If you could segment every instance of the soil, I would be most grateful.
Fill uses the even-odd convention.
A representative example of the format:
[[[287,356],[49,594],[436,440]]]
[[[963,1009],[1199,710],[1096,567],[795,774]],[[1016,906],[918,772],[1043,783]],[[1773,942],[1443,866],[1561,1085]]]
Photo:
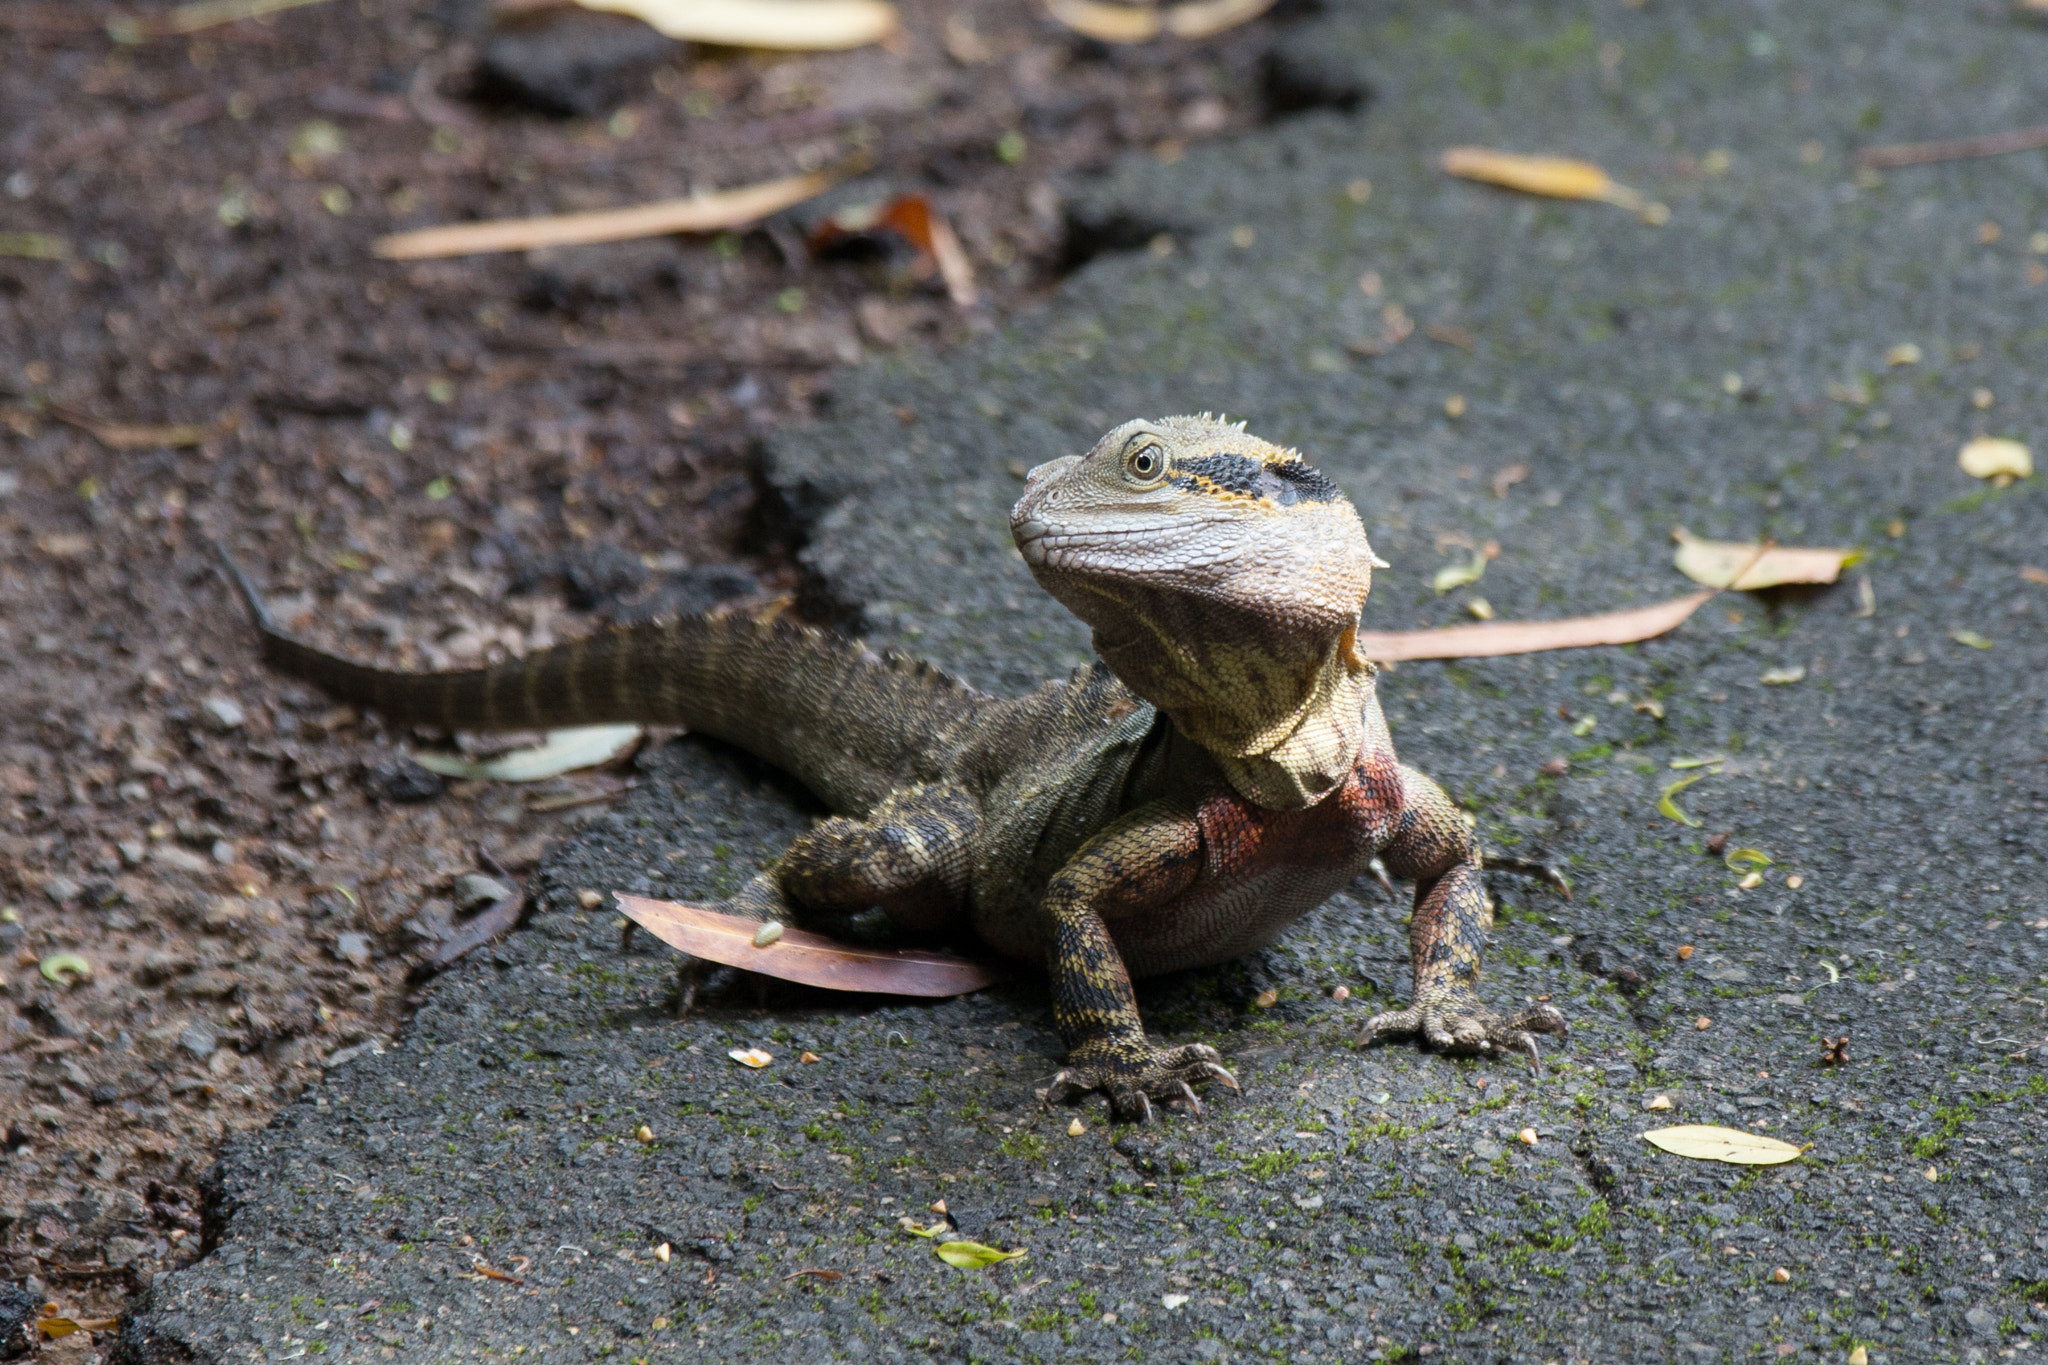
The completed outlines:
[[[0,1275],[85,1316],[114,1311],[154,1274],[198,1255],[197,1180],[225,1135],[258,1125],[338,1055],[388,1039],[405,1019],[414,968],[463,921],[454,879],[495,863],[516,879],[549,843],[619,798],[630,779],[600,771],[527,788],[439,781],[401,760],[402,736],[263,672],[208,547],[225,542],[302,634],[390,664],[444,668],[534,649],[619,613],[798,590],[789,520],[754,473],[760,435],[828,405],[831,371],[876,356],[945,347],[1026,304],[1123,228],[1070,222],[1064,196],[1132,148],[1173,160],[1189,142],[1245,129],[1299,96],[1264,83],[1262,22],[1200,43],[1112,49],[1074,37],[1023,4],[905,0],[903,37],[847,54],[784,55],[670,47],[624,71],[595,116],[562,118],[478,69],[494,34],[476,5],[337,0],[174,38],[114,41],[107,22],[165,6],[14,4],[0,18],[0,710]],[[616,206],[854,163],[874,168],[827,199],[830,208],[919,192],[952,223],[976,271],[979,303],[959,307],[927,261],[897,242],[820,260],[805,245],[822,209],[800,209],[749,232],[401,265],[371,257],[377,234],[436,223]]]

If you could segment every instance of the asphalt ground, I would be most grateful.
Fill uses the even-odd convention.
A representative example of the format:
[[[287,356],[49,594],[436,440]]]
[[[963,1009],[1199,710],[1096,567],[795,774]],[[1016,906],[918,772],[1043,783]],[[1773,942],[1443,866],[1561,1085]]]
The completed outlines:
[[[1404,908],[1361,886],[1250,959],[1140,986],[1153,1032],[1218,1045],[1246,1088],[1142,1130],[1038,1104],[1060,1054],[1041,980],[933,1006],[736,984],[684,1022],[668,1018],[672,961],[576,893],[722,894],[817,812],[789,783],[730,750],[688,739],[654,753],[634,798],[542,864],[543,915],[435,985],[397,1045],[345,1061],[263,1132],[232,1143],[213,1177],[207,1257],[157,1282],[122,1332],[119,1359],[922,1360],[1652,1361],[2033,1359],[2048,1331],[2047,1111],[2048,589],[2019,572],[2048,562],[2048,513],[2038,477],[1997,490],[1958,471],[1956,448],[1979,429],[2048,446],[2048,297],[2029,238],[2048,226],[2048,154],[1857,175],[1856,147],[2038,123],[2048,36],[1989,5],[1336,5],[1289,28],[1277,74],[1308,92],[1370,91],[1353,113],[1323,108],[1170,164],[1130,164],[1080,209],[1112,244],[1039,313],[940,361],[860,370],[838,387],[830,421],[779,440],[768,474],[807,530],[815,602],[988,688],[1017,689],[1083,658],[1085,635],[1032,585],[1003,528],[1022,471],[1135,414],[1222,409],[1303,450],[1347,489],[1386,560],[1366,620],[1375,629],[1452,623],[1476,594],[1509,619],[1618,608],[1678,594],[1669,532],[1864,547],[1870,557],[1834,589],[1722,597],[1671,636],[1637,647],[1395,669],[1382,689],[1399,749],[1473,810],[1490,846],[1563,861],[1579,892],[1569,903],[1503,875],[1486,990],[1500,1007],[1548,993],[1575,1026],[1543,1068],[1356,1045],[1363,1019],[1405,996]],[[1588,156],[1672,210],[1661,228],[1607,205],[1537,201],[1446,178],[1432,164],[1454,142]],[[1795,1163],[1748,1170],[1661,1154],[1640,1133],[1680,1122],[1729,1124],[1811,1146]],[[985,1270],[957,1271],[898,1225],[943,1197],[961,1235],[1029,1254]],[[1467,553],[1455,540],[1502,547],[1479,584],[1439,597],[1430,575]],[[1678,798],[1697,828],[1657,813],[1676,757],[1727,755]],[[1773,859],[1752,889],[1706,845],[1719,832]],[[1347,347],[1384,336],[1395,303],[1417,330],[1376,358]],[[1825,1064],[1822,1039],[1848,1033],[1848,1064]],[[754,1072],[726,1052],[757,1045],[776,1059]]]

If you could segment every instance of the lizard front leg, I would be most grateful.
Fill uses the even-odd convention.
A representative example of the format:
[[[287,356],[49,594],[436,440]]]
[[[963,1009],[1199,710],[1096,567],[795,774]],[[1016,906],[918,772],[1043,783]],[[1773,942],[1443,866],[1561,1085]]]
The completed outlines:
[[[1409,1008],[1379,1014],[1367,1023],[1363,1041],[1370,1043],[1385,1034],[1419,1034],[1429,1046],[1452,1052],[1524,1051],[1538,1065],[1535,1033],[1567,1034],[1566,1021],[1553,1006],[1538,1004],[1507,1018],[1492,1012],[1480,999],[1476,988],[1481,974],[1481,944],[1493,918],[1483,882],[1481,854],[1464,817],[1437,784],[1415,769],[1401,765],[1403,809],[1383,856],[1393,873],[1416,882],[1410,939],[1414,986]]]
[[[1046,1099],[1058,1104],[1100,1089],[1118,1120],[1150,1121],[1152,1099],[1184,1100],[1197,1115],[1201,1111],[1193,1087],[1212,1081],[1239,1088],[1213,1048],[1200,1044],[1164,1048],[1147,1039],[1124,962],[1109,932],[1108,921],[1167,905],[1192,888],[1203,869],[1202,831],[1193,815],[1162,801],[1132,811],[1084,845],[1049,882],[1044,906],[1051,921],[1050,971],[1056,1023],[1069,1050],[1067,1066],[1055,1077]]]

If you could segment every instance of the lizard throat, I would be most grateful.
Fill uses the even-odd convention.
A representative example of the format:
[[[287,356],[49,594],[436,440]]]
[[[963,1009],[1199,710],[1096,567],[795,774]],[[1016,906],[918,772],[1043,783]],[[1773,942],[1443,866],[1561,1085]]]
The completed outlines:
[[[1340,786],[1355,767],[1364,740],[1363,710],[1372,686],[1373,669],[1350,648],[1351,632],[1317,657],[1287,659],[1263,647],[1210,643],[1193,646],[1151,635],[1114,641],[1097,631],[1095,646],[1121,680],[1168,715],[1179,730],[1211,755],[1240,796],[1269,809],[1303,809],[1316,804]]]

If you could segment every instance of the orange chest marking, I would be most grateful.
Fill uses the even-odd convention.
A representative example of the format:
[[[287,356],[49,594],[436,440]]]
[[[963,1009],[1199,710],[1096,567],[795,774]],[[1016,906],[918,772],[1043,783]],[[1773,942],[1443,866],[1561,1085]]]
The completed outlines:
[[[1251,803],[1226,786],[1203,800],[1196,815],[1204,838],[1205,874],[1211,878],[1236,878],[1282,866],[1360,869],[1386,838],[1401,807],[1401,784],[1393,754],[1366,752],[1344,785],[1314,806],[1301,810],[1271,810]]]

